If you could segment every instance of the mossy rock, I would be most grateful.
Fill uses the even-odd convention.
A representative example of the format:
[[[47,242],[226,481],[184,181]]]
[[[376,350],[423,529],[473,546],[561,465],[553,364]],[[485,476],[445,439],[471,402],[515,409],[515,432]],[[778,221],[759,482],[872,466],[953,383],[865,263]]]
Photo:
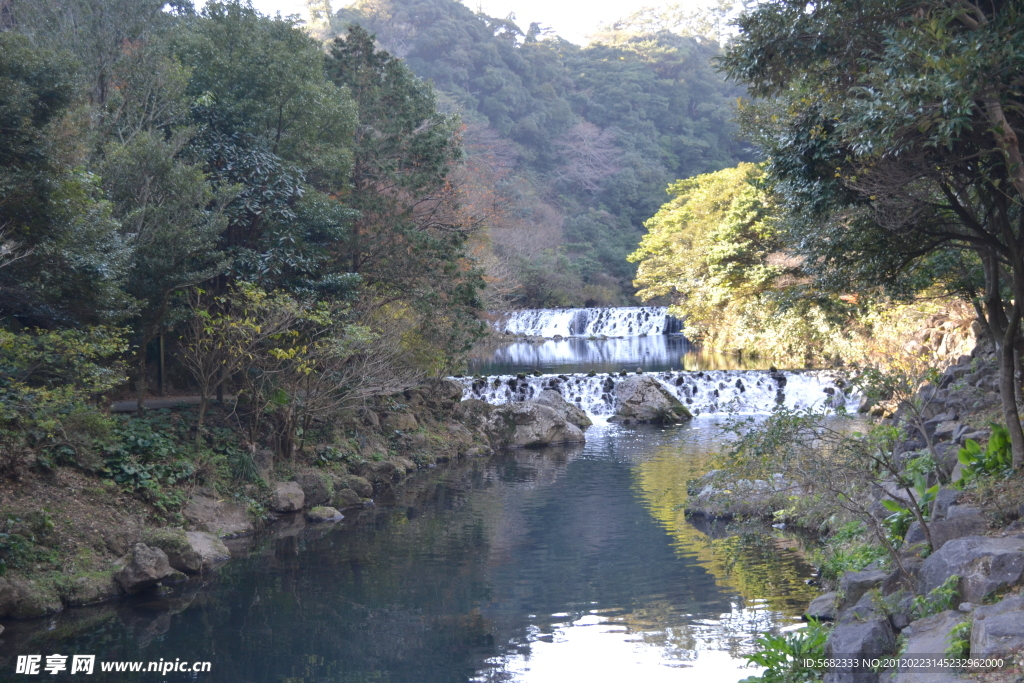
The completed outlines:
[[[202,558],[193,548],[186,534],[183,530],[171,528],[160,528],[158,529],[148,529],[143,535],[143,542],[148,546],[158,548],[167,555],[170,566],[177,570],[192,573],[198,573],[202,567]]]
[[[336,509],[332,507],[318,506],[313,508],[306,513],[307,520],[314,523],[342,520],[344,516]]]
[[[56,584],[55,580],[38,579],[10,578],[9,582],[16,591],[16,604],[9,617],[15,619],[32,619],[59,613],[64,609]]]
[[[333,507],[342,510],[357,507],[362,505],[362,499],[353,489],[341,489],[335,493],[334,499],[332,502]]]
[[[111,571],[101,571],[97,572],[85,572],[71,576],[62,580],[59,589],[60,595],[68,606],[76,607],[97,604],[113,599],[118,595],[118,589],[113,579]]]

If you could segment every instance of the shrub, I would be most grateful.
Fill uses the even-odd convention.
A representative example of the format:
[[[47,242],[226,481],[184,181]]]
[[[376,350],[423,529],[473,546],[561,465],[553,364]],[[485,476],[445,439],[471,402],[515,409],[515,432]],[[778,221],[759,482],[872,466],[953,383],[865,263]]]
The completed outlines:
[[[817,621],[812,619],[806,628],[783,635],[766,634],[757,639],[758,652],[744,656],[750,664],[765,667],[766,671],[759,677],[748,677],[742,683],[795,683],[820,680],[824,673],[824,669],[805,666],[805,660],[823,658],[829,629]]]

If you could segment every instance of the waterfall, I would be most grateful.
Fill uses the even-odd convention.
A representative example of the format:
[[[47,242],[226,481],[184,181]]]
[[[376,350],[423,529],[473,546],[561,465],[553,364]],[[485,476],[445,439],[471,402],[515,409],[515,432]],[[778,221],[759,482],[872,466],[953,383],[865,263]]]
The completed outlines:
[[[642,307],[543,309],[527,309],[512,311],[502,315],[493,326],[497,331],[520,335],[547,337],[595,336],[622,337],[675,333],[683,331],[679,320],[667,314],[667,307]]]
[[[696,415],[729,413],[744,414],[767,414],[780,405],[792,409],[845,407],[852,411],[856,410],[856,396],[845,393],[840,382],[829,371],[683,371],[648,373]],[[592,375],[574,374],[532,376],[523,374],[470,378],[453,378],[463,386],[464,399],[475,398],[494,404],[528,400],[537,396],[545,389],[555,389],[568,401],[573,402],[593,417],[601,419],[611,417],[617,410],[615,384],[626,379],[616,373]]]

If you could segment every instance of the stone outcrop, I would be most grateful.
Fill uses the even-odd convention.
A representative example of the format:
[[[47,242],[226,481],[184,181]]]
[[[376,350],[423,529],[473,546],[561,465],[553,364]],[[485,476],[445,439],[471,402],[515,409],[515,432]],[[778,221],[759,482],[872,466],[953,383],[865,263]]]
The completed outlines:
[[[969,536],[947,542],[923,562],[918,573],[918,593],[924,595],[940,585],[953,575],[960,575],[960,595],[963,600],[978,604],[987,596],[998,590],[1019,583],[1024,573],[1024,539],[1013,537],[998,538],[977,536]]]
[[[169,563],[167,555],[161,550],[138,542],[134,547],[129,555],[122,559],[123,564],[120,569],[115,572],[114,579],[125,593],[132,594],[153,586],[158,582],[174,573]]]
[[[291,482],[280,482],[275,485],[271,494],[269,506],[272,511],[284,513],[299,511],[305,506],[305,494],[297,482]]]
[[[166,554],[171,567],[187,574],[198,574],[209,570],[215,566],[231,558],[230,551],[220,539],[206,532],[196,531],[187,532],[176,529],[153,529],[144,535],[144,542],[151,547],[158,548]]]
[[[194,529],[208,532],[220,538],[229,538],[253,533],[254,527],[246,507],[220,496],[212,488],[200,487],[195,490],[182,512]]]
[[[565,400],[561,394],[551,389],[545,389],[534,401],[552,408],[564,419],[580,428],[584,428],[594,424],[585,411],[573,404]]]
[[[616,384],[614,389],[618,405],[614,419],[639,422],[672,423],[692,417],[690,411],[677,399],[673,396],[652,376],[636,375]]]
[[[970,653],[972,658],[1002,657],[1014,652],[1024,650],[1024,595],[1016,595],[1007,598],[996,604],[978,607],[972,612],[971,645]]]
[[[575,413],[576,408],[564,401],[560,402],[549,396],[544,403],[537,401],[529,401],[492,405],[478,399],[470,399],[462,402],[456,412],[470,430],[477,430],[485,435],[493,448],[511,448],[536,447],[557,444],[585,442],[584,431],[571,420],[578,419]]]

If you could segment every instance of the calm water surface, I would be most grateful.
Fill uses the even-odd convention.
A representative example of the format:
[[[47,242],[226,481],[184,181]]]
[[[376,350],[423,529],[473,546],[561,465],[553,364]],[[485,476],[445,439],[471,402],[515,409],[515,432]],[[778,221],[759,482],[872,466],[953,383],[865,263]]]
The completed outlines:
[[[802,581],[810,572],[794,539],[781,535],[708,535],[683,520],[687,480],[705,472],[708,455],[726,440],[714,419],[700,418],[685,426],[664,429],[592,426],[585,446],[508,453],[431,470],[415,476],[375,509],[362,511],[331,527],[283,526],[277,533],[223,567],[202,586],[183,586],[166,596],[73,611],[42,623],[12,624],[0,639],[0,677],[13,670],[12,654],[96,654],[100,660],[210,660],[213,672],[192,678],[171,674],[94,674],[89,680],[183,680],[294,683],[332,682],[417,683],[485,681],[735,681],[757,672],[741,668],[757,634],[790,626],[814,594]]]

